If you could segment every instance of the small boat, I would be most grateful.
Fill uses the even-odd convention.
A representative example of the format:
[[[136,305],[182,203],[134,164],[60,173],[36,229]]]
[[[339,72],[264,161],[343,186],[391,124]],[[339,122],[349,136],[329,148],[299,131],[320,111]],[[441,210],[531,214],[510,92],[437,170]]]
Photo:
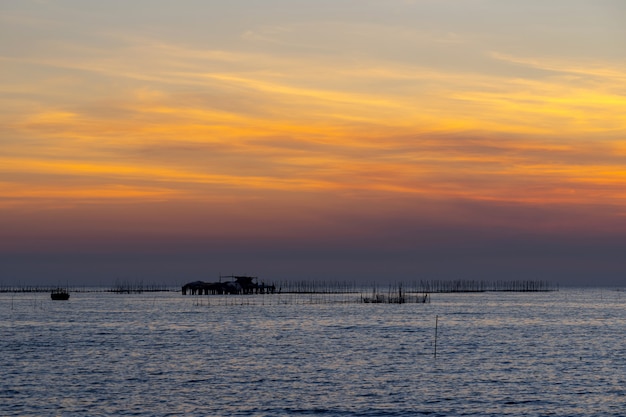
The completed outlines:
[[[69,299],[70,295],[67,290],[59,288],[57,288],[51,292],[51,299],[54,300],[67,300]]]

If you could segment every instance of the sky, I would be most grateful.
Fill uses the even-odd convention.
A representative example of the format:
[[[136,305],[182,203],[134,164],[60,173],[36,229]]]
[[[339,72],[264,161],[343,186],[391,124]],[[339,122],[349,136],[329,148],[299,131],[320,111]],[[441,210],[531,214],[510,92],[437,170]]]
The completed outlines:
[[[626,26],[626,2],[618,0],[247,0],[216,1],[184,0],[87,1],[79,0],[1,0],[0,11],[0,285],[35,284],[107,285],[120,280],[178,284],[200,279],[213,281],[221,274],[251,274],[267,280],[326,280],[409,282],[430,279],[538,279],[566,285],[626,285]]]

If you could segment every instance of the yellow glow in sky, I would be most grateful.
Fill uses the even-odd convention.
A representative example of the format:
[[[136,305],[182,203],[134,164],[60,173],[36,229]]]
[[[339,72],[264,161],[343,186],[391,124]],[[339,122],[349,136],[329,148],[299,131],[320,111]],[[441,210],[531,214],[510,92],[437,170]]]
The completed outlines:
[[[410,223],[418,218],[438,224],[522,228],[534,225],[622,230],[626,199],[626,123],[625,4],[614,1],[495,2],[486,0],[408,2],[401,0],[318,2],[196,2],[136,1],[132,3],[67,1],[6,1],[0,7],[0,210],[7,225],[30,210],[75,213],[86,207],[102,209],[122,204],[120,219],[131,206],[152,207],[158,214],[162,204],[194,211],[218,201],[210,213],[234,230],[239,227],[233,207],[253,201],[264,208],[242,224],[255,231],[255,223],[315,223],[331,213],[358,211],[368,202],[363,218],[378,224],[387,216]],[[542,211],[554,207],[601,222],[563,222],[542,218]],[[509,214],[516,210],[537,210],[537,219]],[[173,219],[165,217],[150,228],[172,227]],[[502,216],[476,215],[475,205]]]

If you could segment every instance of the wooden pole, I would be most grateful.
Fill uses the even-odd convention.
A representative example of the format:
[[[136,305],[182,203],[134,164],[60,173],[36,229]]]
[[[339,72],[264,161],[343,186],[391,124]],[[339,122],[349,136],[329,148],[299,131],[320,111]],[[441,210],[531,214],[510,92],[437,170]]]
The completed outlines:
[[[437,343],[438,325],[438,316],[437,314],[436,319],[435,333],[434,348],[434,358],[436,358],[437,352]]]

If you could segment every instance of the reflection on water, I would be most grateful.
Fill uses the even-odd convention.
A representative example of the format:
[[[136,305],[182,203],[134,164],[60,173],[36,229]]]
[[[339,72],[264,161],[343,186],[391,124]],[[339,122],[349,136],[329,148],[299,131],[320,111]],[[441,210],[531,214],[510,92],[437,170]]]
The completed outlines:
[[[249,303],[244,296],[232,299],[184,297],[176,293],[129,294],[74,293],[68,302],[51,301],[48,294],[0,294],[0,416],[85,415],[240,415],[261,416],[319,414],[365,416],[462,415],[556,415],[560,416],[623,415],[626,380],[626,348],[623,343],[626,329],[625,293],[607,290],[570,290],[548,293],[433,294],[431,304],[305,303],[278,303],[275,295]],[[437,359],[433,355],[436,315],[438,319]]]

